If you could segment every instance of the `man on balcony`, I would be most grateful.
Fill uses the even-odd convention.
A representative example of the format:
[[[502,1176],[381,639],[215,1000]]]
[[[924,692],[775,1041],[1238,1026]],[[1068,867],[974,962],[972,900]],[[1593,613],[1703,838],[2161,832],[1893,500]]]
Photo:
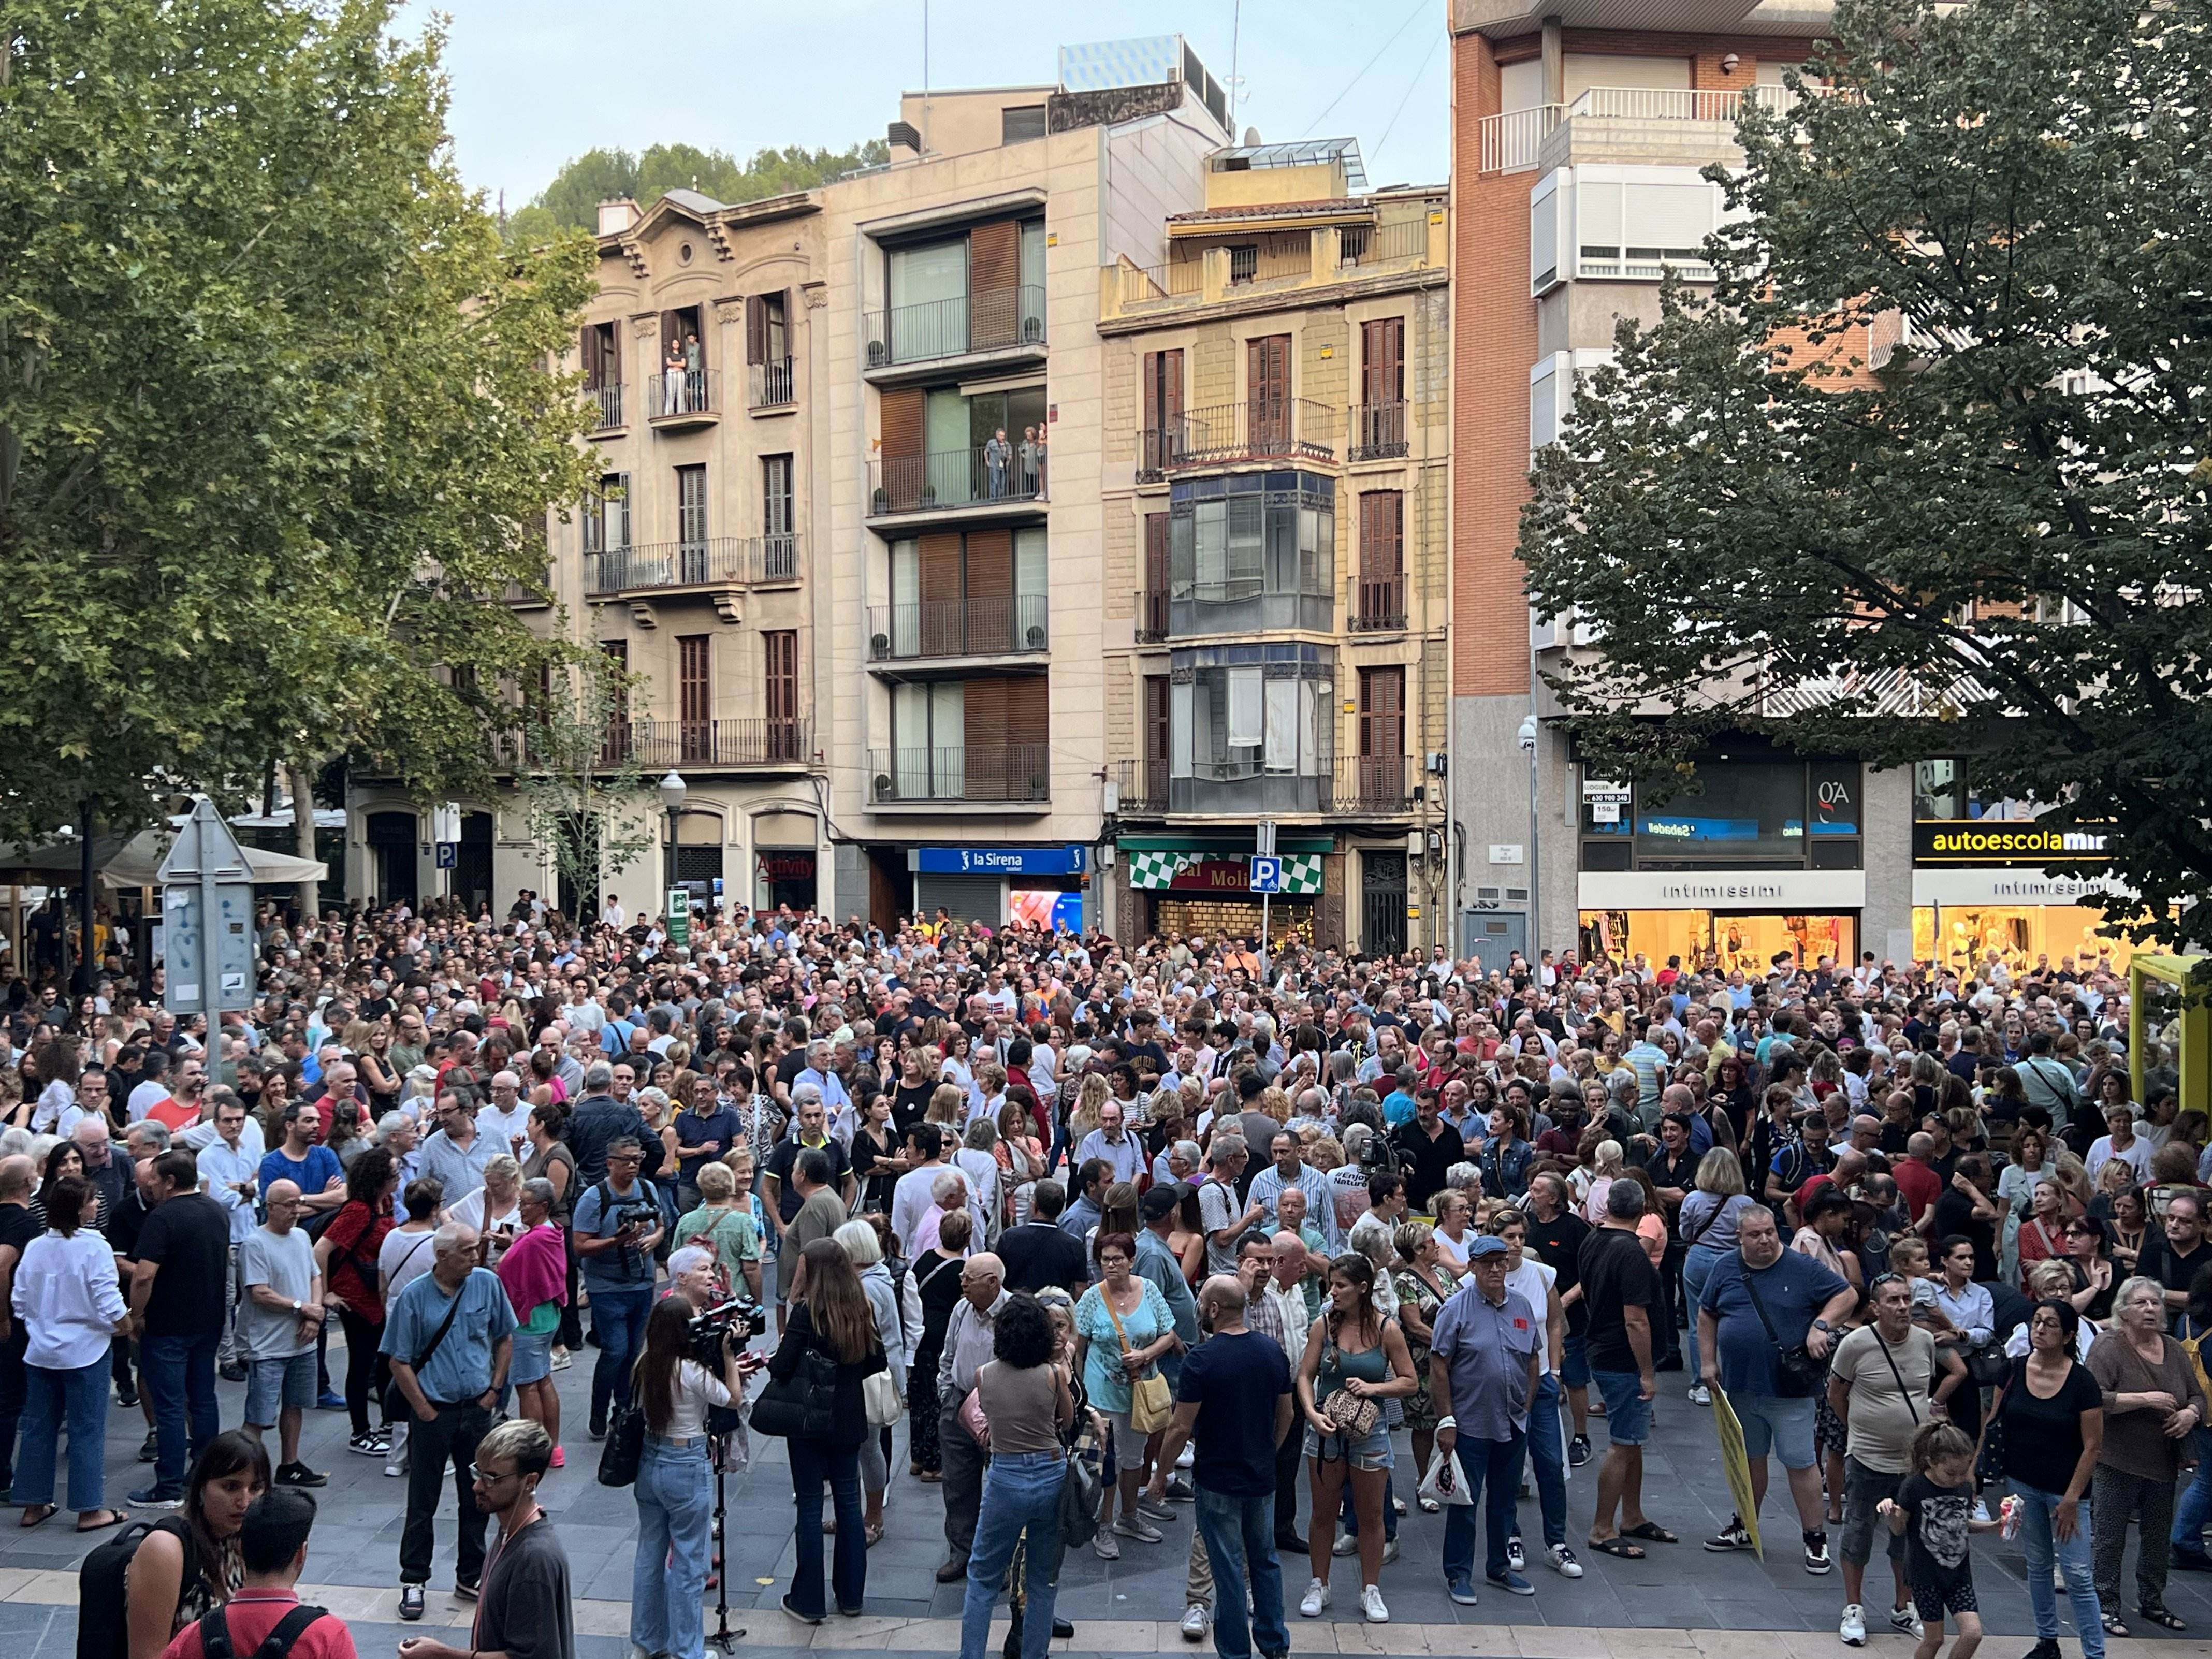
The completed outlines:
[[[982,457],[987,473],[988,499],[995,501],[1005,498],[1006,474],[1012,455],[1005,428],[999,427],[983,447]]]
[[[686,332],[683,350],[684,380],[682,412],[691,412],[707,408],[703,348],[696,332]]]

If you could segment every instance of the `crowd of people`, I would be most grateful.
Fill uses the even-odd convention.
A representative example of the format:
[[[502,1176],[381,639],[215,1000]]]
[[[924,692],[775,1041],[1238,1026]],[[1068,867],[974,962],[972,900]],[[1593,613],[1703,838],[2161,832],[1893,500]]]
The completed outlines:
[[[1044,1653],[1064,1553],[1159,1549],[1180,1504],[1193,1510],[1182,1632],[1232,1659],[1288,1651],[1285,1557],[1305,1562],[1300,1615],[1322,1616],[1345,1559],[1362,1617],[1383,1622],[1401,1515],[1444,1510],[1441,1574],[1454,1601],[1537,1595],[1531,1562],[1564,1577],[1680,1545],[1642,1460],[1662,1392],[1740,1424],[1753,1500],[1703,1547],[1750,1549],[1778,1459],[1808,1574],[1844,1564],[1843,1643],[1885,1621],[1932,1652],[1952,1620],[1961,1659],[1978,1636],[1969,1534],[2002,1526],[2024,1552],[2042,1659],[2056,1656],[2062,1595],[2088,1659],[2136,1619],[2172,1631],[2168,1571],[2211,1571],[2212,1466],[2198,1343],[2212,1317],[2206,1118],[2181,1109],[2163,1047],[2129,1066],[2125,982],[2096,960],[1954,972],[1778,957],[1762,980],[1712,962],[1385,960],[1216,938],[1109,939],[922,918],[890,931],[783,911],[696,917],[679,945],[651,918],[574,924],[526,893],[503,921],[430,910],[261,921],[257,1001],[211,1024],[109,980],[78,998],[17,981],[0,1029],[0,1468],[28,1527],[50,1518],[63,1429],[78,1529],[121,1526],[99,1469],[110,1397],[146,1417],[144,1509],[181,1511],[175,1571],[135,1575],[131,1659],[150,1659],[238,1591],[230,1527],[328,1480],[301,1454],[304,1413],[343,1407],[354,1450],[407,1481],[398,1616],[421,1619],[450,1468],[457,1594],[480,1607],[470,1650],[420,1639],[412,1656],[571,1654],[566,1559],[532,1494],[568,1458],[554,1372],[588,1359],[590,1440],[635,1434],[639,1535],[630,1637],[645,1654],[701,1659],[714,1473],[772,1434],[789,1450],[799,1565],[781,1604],[799,1620],[860,1613],[897,1455],[944,1501],[942,1583],[965,1583],[963,1652],[980,1659],[995,1601],[1011,1596],[1030,1659]],[[702,1352],[696,1334],[757,1297],[772,1334]],[[1586,1524],[1570,1527],[1569,1471],[1596,1462]],[[1863,1583],[1881,1531],[1893,1582],[1869,1616]],[[216,1376],[246,1383],[241,1426],[221,1423]],[[2130,1523],[2139,1534],[2132,1613],[2120,1585]]]

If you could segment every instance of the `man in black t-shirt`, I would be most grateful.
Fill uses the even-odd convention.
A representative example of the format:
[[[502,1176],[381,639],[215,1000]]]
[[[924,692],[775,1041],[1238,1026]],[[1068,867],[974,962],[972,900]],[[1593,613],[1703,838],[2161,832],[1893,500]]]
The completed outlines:
[[[36,1167],[29,1157],[16,1154],[0,1160],[0,1473],[12,1479],[13,1460],[19,1423],[27,1402],[26,1352],[28,1340],[22,1322],[12,1317],[12,1287],[15,1271],[28,1243],[40,1236],[41,1231],[27,1207]]]
[[[1032,1190],[1030,1214],[1024,1224],[1005,1230],[995,1248],[1005,1266],[1005,1289],[1035,1293],[1050,1285],[1063,1288],[1072,1296],[1079,1297],[1088,1283],[1087,1254],[1084,1242],[1064,1231],[1059,1224],[1066,1203],[1066,1188],[1059,1181],[1047,1179],[1037,1182]]]
[[[1642,1183],[1616,1180],[1607,1188],[1607,1220],[1584,1240],[1580,1251],[1580,1286],[1589,1310],[1586,1345],[1591,1375],[1604,1397],[1610,1449],[1601,1470],[1589,1544],[1604,1553],[1633,1559],[1644,1553],[1632,1540],[1674,1541],[1674,1536],[1650,1522],[1640,1508],[1644,1443],[1648,1437],[1651,1401],[1656,1395],[1655,1341],[1662,1298],[1658,1273],[1635,1230],[1645,1210]]]
[[[196,1158],[187,1151],[172,1148],[153,1161],[153,1209],[139,1230],[130,1293],[131,1310],[140,1345],[143,1386],[154,1409],[158,1452],[153,1484],[130,1498],[135,1504],[173,1508],[183,1498],[188,1455],[194,1455],[221,1431],[215,1386],[216,1358],[223,1324],[230,1234],[228,1215],[216,1201],[199,1191]]]
[[[1553,1270],[1567,1324],[1559,1378],[1567,1395],[1573,1425],[1567,1461],[1578,1468],[1589,1461],[1591,1450],[1588,1437],[1589,1367],[1586,1345],[1588,1312],[1580,1287],[1580,1250],[1591,1229],[1571,1207],[1564,1180],[1548,1170],[1530,1178],[1528,1193],[1529,1221],[1526,1249]]]

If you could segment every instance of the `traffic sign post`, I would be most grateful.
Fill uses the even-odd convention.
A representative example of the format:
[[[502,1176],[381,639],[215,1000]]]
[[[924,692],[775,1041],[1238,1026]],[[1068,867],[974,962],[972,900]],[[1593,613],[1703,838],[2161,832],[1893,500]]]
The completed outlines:
[[[439,870],[450,872],[457,868],[458,842],[441,841],[436,843],[435,866]]]
[[[212,1025],[219,1012],[248,1009],[254,996],[254,894],[250,866],[231,829],[211,802],[201,799],[161,866],[167,981],[163,1004],[172,1013],[204,1013]]]
[[[1273,821],[1261,818],[1255,825],[1255,854],[1249,861],[1249,888],[1261,894],[1263,902],[1261,951],[1263,965],[1270,960],[1272,947],[1271,917],[1271,896],[1281,889],[1281,859],[1275,854],[1275,826]]]
[[[678,887],[669,890],[666,898],[666,932],[669,944],[679,947],[687,946],[689,942],[690,896],[688,889]]]

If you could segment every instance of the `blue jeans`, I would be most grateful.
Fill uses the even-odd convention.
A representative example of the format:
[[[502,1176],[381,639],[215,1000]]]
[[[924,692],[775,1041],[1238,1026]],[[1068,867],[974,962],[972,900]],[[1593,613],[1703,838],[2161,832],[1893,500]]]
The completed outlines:
[[[864,1601],[866,1575],[866,1547],[858,1463],[858,1443],[845,1445],[821,1440],[793,1438],[787,1443],[795,1495],[797,1561],[790,1593],[793,1607],[812,1618],[825,1615],[822,1518],[823,1483],[830,1482],[833,1494],[836,1526],[832,1575],[837,1605],[841,1609],[860,1609]]]
[[[1540,1503],[1543,1538],[1547,1547],[1566,1543],[1566,1498],[1565,1449],[1560,1414],[1561,1386],[1556,1372],[1541,1376],[1530,1404],[1526,1437],[1528,1457],[1533,1470]],[[1517,1468],[1508,1488],[1517,1491]]]
[[[1489,1441],[1461,1432],[1455,1435],[1455,1451],[1474,1503],[1446,1505],[1442,1565],[1448,1583],[1472,1575],[1477,1505],[1484,1507],[1487,1525],[1486,1573],[1498,1577],[1507,1571],[1506,1540],[1515,1533],[1516,1491],[1526,1435],[1516,1430],[1508,1441]]]
[[[1682,1275],[1691,1311],[1691,1326],[1682,1340],[1687,1351],[1691,1387],[1698,1386],[1701,1379],[1701,1358],[1696,1329],[1696,1311],[1707,1282],[1716,1265],[1731,1253],[1698,1243],[1689,1248],[1683,1261]]]
[[[1199,1486],[1195,1491],[1195,1522],[1206,1545],[1216,1588],[1213,1628],[1214,1645],[1221,1659],[1249,1659],[1255,1639],[1261,1654],[1286,1654],[1291,1645],[1284,1617],[1282,1572],[1273,1540],[1273,1492],[1246,1497],[1220,1494]],[[1249,1579],[1252,1618],[1248,1626],[1244,1589]]]
[[[1386,1468],[1382,1511],[1386,1541],[1395,1539],[1398,1534],[1398,1522],[1393,1486],[1394,1469]],[[1358,1534],[1358,1522],[1352,1482],[1347,1479],[1343,1488],[1340,1509],[1340,1531],[1355,1539]],[[1389,1441],[1388,1431],[1378,1429],[1385,1446]]]
[[[2071,1613],[2083,1650],[2083,1659],[2105,1659],[2105,1638],[2093,1575],[2091,1509],[2086,1496],[2079,1504],[2077,1526],[2071,1540],[2057,1540],[2051,1516],[2063,1495],[2039,1490],[2014,1480],[2014,1491],[2022,1500],[2023,1510],[2019,1535],[2024,1552],[2027,1583],[2039,1639],[2057,1639],[2061,1631],[2051,1575],[2054,1554],[2063,1572]]]
[[[1059,1553],[1052,1542],[1058,1535],[1058,1505],[1065,1476],[1065,1459],[1054,1452],[992,1455],[985,1474],[976,1529],[969,1557],[961,1632],[962,1659],[984,1659],[988,1651],[990,1618],[1018,1541],[1028,1531],[1022,1634],[1022,1659],[1044,1659],[1050,1644],[1055,1589],[1051,1576]]]
[[[703,1438],[680,1446],[648,1432],[644,1442],[635,1486],[640,1530],[634,1567],[630,1640],[649,1655],[673,1655],[675,1659],[703,1659],[703,1596],[709,1568],[713,1476]]]
[[[607,1420],[611,1398],[627,1407],[630,1400],[630,1373],[637,1355],[642,1350],[644,1332],[652,1305],[652,1286],[641,1285],[637,1288],[591,1291],[592,1327],[599,1338],[600,1348],[592,1375],[589,1422],[593,1427],[604,1427]]]
[[[2201,1427],[2194,1431],[2195,1448],[2199,1462],[2193,1482],[2179,1496],[2171,1538],[2172,1547],[2201,1554],[2204,1549],[2203,1533],[2208,1519],[2212,1519],[2212,1431]]]
[[[165,1495],[183,1493],[189,1461],[221,1431],[215,1382],[219,1331],[191,1336],[146,1336],[140,1341],[143,1383],[153,1407],[157,1439],[155,1487]]]
[[[103,1454],[110,1360],[105,1354],[95,1363],[70,1370],[27,1365],[27,1404],[22,1424],[22,1443],[10,1501],[27,1506],[51,1503],[53,1497],[58,1434],[65,1406],[69,1440],[70,1507],[81,1514],[103,1507]]]

